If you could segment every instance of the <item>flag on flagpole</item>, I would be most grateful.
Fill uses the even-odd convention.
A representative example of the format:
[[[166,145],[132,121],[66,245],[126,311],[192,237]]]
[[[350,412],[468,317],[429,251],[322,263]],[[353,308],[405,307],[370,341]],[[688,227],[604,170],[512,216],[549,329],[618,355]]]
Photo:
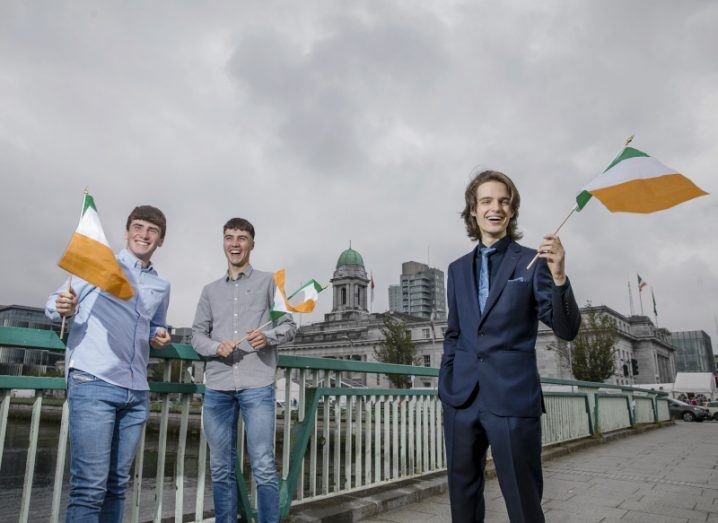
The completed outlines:
[[[270,308],[270,319],[275,320],[283,315],[291,312],[304,313],[309,313],[313,311],[318,300],[318,295],[324,288],[319,283],[312,279],[310,280],[287,298],[285,290],[285,269],[281,269],[274,274],[274,279],[276,286],[273,302]],[[289,300],[297,298],[298,305],[290,305]]]
[[[639,293],[641,292],[643,288],[647,285],[645,281],[637,274],[637,278]]]
[[[64,254],[58,263],[60,267],[106,292],[124,300],[130,299],[134,294],[132,287],[109,245],[103,230],[95,204],[92,196],[85,192],[83,202],[82,214],[77,228]]]
[[[375,283],[373,277],[373,273],[371,273],[370,278],[370,300],[373,305],[374,299],[374,295]]]
[[[698,187],[688,178],[643,152],[631,147],[625,147],[622,151],[599,176],[586,185],[576,198],[576,210],[581,211],[594,195],[612,212],[651,213],[669,208],[694,198],[708,194]]]
[[[651,286],[651,291],[653,306],[654,315],[657,319],[657,307],[654,292],[653,293],[653,289]]]

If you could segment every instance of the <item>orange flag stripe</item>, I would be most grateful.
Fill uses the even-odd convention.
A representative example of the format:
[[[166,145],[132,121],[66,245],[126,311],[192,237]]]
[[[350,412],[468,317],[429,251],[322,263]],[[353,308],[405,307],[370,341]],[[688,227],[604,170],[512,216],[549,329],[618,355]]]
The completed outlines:
[[[118,263],[111,249],[107,246],[95,240],[76,232],[73,236],[64,255],[58,263],[60,267],[107,292],[124,300],[130,299],[134,294],[132,287]]]

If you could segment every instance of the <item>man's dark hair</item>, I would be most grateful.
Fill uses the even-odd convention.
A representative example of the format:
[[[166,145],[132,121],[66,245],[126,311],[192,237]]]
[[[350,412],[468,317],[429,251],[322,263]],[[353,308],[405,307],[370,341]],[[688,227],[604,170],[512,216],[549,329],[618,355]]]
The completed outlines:
[[[481,232],[478,225],[477,218],[470,213],[476,211],[477,201],[477,188],[482,184],[490,181],[494,181],[502,183],[507,187],[510,197],[510,204],[513,215],[510,219],[507,228],[507,234],[511,239],[515,241],[522,238],[523,234],[517,230],[520,202],[520,196],[516,187],[510,178],[506,175],[500,172],[491,170],[485,170],[475,175],[468,185],[465,192],[465,207],[461,214],[461,216],[464,220],[468,236],[473,240],[477,241],[481,240]]]
[[[252,239],[256,238],[255,237],[255,230],[252,224],[248,220],[241,218],[236,217],[232,218],[226,222],[223,228],[223,233],[230,229],[239,230],[247,232],[251,235]]]
[[[126,230],[128,231],[133,220],[141,220],[149,222],[160,228],[160,237],[164,239],[166,232],[166,220],[165,216],[161,210],[153,206],[147,205],[142,205],[134,208],[127,219],[126,226]]]

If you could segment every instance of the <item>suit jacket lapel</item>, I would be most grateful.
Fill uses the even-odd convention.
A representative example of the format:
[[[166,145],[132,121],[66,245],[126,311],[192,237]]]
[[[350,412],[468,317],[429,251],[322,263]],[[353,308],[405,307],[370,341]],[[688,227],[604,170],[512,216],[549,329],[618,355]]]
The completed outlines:
[[[478,305],[478,293],[474,268],[475,253],[476,249],[474,249],[470,254],[464,257],[465,261],[462,270],[465,286],[469,291],[469,296],[474,317],[478,320],[480,316],[480,313]]]
[[[509,278],[512,274],[518,262],[520,255],[520,247],[516,242],[511,241],[508,246],[495,280],[491,284],[488,298],[480,321],[479,326],[483,323],[503,290]]]

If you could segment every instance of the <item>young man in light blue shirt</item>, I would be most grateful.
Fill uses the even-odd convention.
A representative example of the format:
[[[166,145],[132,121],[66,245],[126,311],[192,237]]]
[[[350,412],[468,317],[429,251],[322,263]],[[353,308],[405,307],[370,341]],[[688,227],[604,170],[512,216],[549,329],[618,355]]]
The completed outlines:
[[[171,285],[159,276],[150,261],[155,250],[162,245],[166,231],[166,218],[159,209],[146,205],[136,207],[128,217],[126,225],[126,246],[116,257],[136,293],[128,301],[121,300],[78,278],[72,278],[72,287],[63,286],[50,296],[46,305],[46,316],[55,321],[74,315],[68,338],[65,358],[71,451],[70,488],[66,520],[72,522],[121,522],[129,475],[143,427],[149,416],[149,389],[147,381],[147,368],[150,345],[158,350],[169,345],[171,340],[165,324]]]

